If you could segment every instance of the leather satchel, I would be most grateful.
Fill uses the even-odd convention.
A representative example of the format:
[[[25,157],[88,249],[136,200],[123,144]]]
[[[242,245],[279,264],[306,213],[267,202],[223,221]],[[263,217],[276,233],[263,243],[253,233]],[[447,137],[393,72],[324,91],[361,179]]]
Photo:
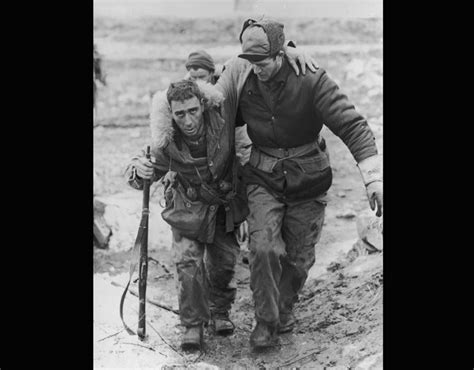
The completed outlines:
[[[234,161],[232,190],[225,195],[220,194],[205,182],[202,180],[196,196],[187,196],[183,183],[190,190],[196,191],[184,178],[174,171],[169,171],[165,177],[173,180],[166,183],[164,192],[165,208],[161,213],[164,220],[173,227],[179,230],[183,236],[206,243],[211,243],[214,238],[216,217],[219,205],[224,206],[226,217],[226,232],[231,232],[245,220],[249,213],[245,188],[237,174],[239,165],[237,161]],[[199,172],[196,167],[196,172],[200,178]]]
[[[170,184],[165,191],[165,207],[161,214],[163,219],[171,226],[179,230],[180,234],[188,238],[208,243],[212,242],[214,235],[208,232],[214,228],[210,227],[215,223],[215,219],[217,211],[217,206],[210,205],[205,203],[200,200],[192,200],[187,197],[184,188],[179,181],[174,184]]]

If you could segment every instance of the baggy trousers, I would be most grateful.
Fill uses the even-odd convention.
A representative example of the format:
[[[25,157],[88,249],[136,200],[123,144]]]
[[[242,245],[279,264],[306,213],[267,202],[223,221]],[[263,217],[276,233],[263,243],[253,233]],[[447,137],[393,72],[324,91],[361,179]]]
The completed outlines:
[[[203,243],[181,236],[179,230],[172,228],[173,239],[172,244],[175,255],[175,261],[177,269],[180,319],[182,324],[187,327],[207,323],[213,314],[225,314],[229,312],[236,295],[236,285],[233,280],[237,258],[239,254],[240,247],[233,232],[225,233],[225,225],[216,225],[214,242],[210,244]]]
[[[315,262],[315,244],[319,241],[323,224],[326,203],[323,196],[315,200],[308,200],[295,202],[287,201],[283,202],[277,199],[266,189],[260,185],[250,184],[247,189],[250,213],[248,218],[249,236],[250,287],[253,293],[256,320],[271,325],[278,325],[280,313],[290,312],[307,278],[309,270]]]

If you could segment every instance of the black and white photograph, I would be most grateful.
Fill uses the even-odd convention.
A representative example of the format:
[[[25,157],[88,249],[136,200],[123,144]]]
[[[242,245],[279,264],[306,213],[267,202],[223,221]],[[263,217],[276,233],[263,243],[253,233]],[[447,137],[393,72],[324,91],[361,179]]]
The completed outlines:
[[[383,50],[383,0],[93,0],[93,369],[383,369]]]

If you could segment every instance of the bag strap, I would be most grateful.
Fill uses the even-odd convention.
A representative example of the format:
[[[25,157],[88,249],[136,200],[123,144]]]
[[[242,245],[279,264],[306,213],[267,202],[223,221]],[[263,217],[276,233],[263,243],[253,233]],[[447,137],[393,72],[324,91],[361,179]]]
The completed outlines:
[[[236,193],[237,179],[237,167],[238,163],[234,157],[234,161],[232,165],[233,176],[232,179],[232,191],[227,193],[223,200],[216,191],[210,187],[204,182],[202,177],[197,167],[194,166],[196,172],[201,182],[201,189],[205,189],[206,193],[210,194],[213,198],[205,200],[209,203],[216,202],[224,207],[225,212],[226,216],[225,222],[226,228],[226,232],[232,232],[234,229],[234,221],[233,214],[230,207],[229,202],[234,198]]]
[[[200,184],[200,188],[205,190],[207,194],[209,194],[213,197],[209,199],[202,197],[202,191],[200,191],[200,197],[210,204],[214,203],[214,202],[218,204],[223,204],[223,200],[222,200],[217,192],[209,186],[207,184],[203,179],[197,167],[195,165],[194,168],[201,183]]]
[[[181,184],[185,186],[187,188],[191,187],[191,185],[189,181],[177,171],[174,172],[176,172],[176,176]],[[172,158],[170,154],[169,170],[168,168],[169,173],[170,172],[172,171]]]

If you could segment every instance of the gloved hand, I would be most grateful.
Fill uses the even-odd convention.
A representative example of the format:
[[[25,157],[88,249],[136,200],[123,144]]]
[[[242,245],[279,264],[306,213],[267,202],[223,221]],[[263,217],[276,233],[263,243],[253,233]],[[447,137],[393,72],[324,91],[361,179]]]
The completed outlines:
[[[379,155],[374,155],[363,160],[358,163],[359,169],[366,188],[370,206],[374,211],[377,207],[376,216],[380,217],[382,215],[383,197],[382,167],[382,157]]]
[[[380,217],[382,215],[383,203],[383,182],[381,181],[375,181],[373,182],[368,184],[366,187],[368,197],[370,206],[373,211],[377,208],[376,216]]]
[[[235,233],[238,241],[239,243],[243,243],[246,241],[248,241],[249,235],[248,229],[248,225],[247,221],[245,221],[240,224],[238,229],[236,229]]]

